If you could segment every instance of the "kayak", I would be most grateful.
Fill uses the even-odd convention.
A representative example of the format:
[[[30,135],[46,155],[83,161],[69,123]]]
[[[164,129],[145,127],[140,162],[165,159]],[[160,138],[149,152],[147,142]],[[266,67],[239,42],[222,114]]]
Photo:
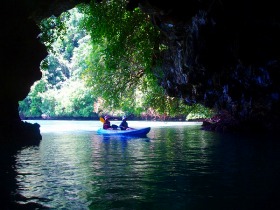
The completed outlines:
[[[144,127],[146,128],[141,128],[125,130],[121,130],[117,129],[115,130],[111,130],[100,128],[97,130],[97,134],[110,135],[117,135],[134,136],[144,136],[148,133],[150,132],[151,127]]]

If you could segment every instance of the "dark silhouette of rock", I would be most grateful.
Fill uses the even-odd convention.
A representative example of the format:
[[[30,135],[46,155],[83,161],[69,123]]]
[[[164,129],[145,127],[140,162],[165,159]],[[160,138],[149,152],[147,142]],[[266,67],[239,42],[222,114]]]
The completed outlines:
[[[162,32],[162,38],[160,42],[168,46],[167,50],[161,52],[156,56],[164,61],[161,67],[162,74],[159,78],[161,84],[169,95],[181,98],[189,105],[199,103],[216,110],[219,115],[222,110],[226,110],[233,122],[228,124],[229,117],[225,126],[230,130],[249,128],[257,126],[257,131],[269,131],[276,130],[280,127],[279,120],[280,85],[279,81],[280,38],[280,24],[280,14],[277,10],[277,3],[271,0],[264,2],[234,0],[220,1],[182,1],[178,0],[161,2],[156,0],[146,0],[142,1],[130,1],[129,10],[137,5],[144,11],[150,14],[151,20]]]

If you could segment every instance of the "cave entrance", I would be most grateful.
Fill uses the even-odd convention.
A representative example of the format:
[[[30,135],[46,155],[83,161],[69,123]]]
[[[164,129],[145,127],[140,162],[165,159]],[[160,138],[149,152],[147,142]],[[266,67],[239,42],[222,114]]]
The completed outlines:
[[[81,27],[82,22],[84,18],[84,14],[76,7],[63,13],[58,17],[52,16],[41,21],[40,27],[41,31],[40,38],[42,42],[47,47],[48,55],[41,63],[40,68],[42,75],[41,80],[35,82],[31,88],[29,93],[25,99],[19,102],[19,112],[21,119],[42,119],[85,118],[91,118],[97,115],[93,111],[93,107],[94,97],[90,90],[82,78],[82,74],[87,68],[86,60],[89,59],[91,49],[90,40],[90,36],[86,30]]]

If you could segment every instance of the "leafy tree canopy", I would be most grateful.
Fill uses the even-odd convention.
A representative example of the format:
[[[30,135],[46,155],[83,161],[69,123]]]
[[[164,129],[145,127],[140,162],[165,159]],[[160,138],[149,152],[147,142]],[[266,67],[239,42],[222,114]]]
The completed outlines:
[[[156,55],[167,48],[159,43],[159,31],[152,25],[149,15],[143,13],[138,9],[126,11],[126,0],[104,0],[98,3],[92,0],[90,5],[80,5],[76,8],[64,13],[59,17],[51,17],[42,21],[41,26],[41,40],[47,47],[49,51],[48,57],[42,62],[41,67],[43,74],[42,80],[35,84],[27,98],[20,103],[20,111],[23,116],[39,116],[43,114],[59,117],[87,117],[105,113],[122,114],[138,116],[148,116],[152,117],[161,116],[185,118],[190,113],[194,113],[198,111],[205,116],[210,114],[201,106],[186,106],[180,99],[167,96],[164,90],[159,84],[155,76],[162,72],[160,65],[154,66],[162,61],[156,59]]]
[[[153,55],[157,47],[157,43],[159,32],[153,26],[150,21],[148,16],[137,9],[128,12],[125,8],[126,1],[122,0],[116,0],[112,1],[103,1],[100,3],[93,2],[89,7],[83,8],[83,12],[87,15],[83,26],[89,31],[92,39],[92,45],[95,46],[94,50],[88,58],[87,62],[88,68],[84,73],[85,78],[94,89],[94,92],[106,100],[108,106],[110,104],[116,108],[120,108],[127,104],[134,107],[135,99],[140,96],[138,91],[142,92],[151,87],[148,85],[149,81],[149,77],[152,77],[151,71],[151,67]]]

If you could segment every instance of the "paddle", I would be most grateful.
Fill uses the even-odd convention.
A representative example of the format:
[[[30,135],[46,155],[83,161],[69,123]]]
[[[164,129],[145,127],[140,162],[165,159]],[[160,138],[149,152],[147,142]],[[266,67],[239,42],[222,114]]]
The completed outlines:
[[[100,120],[103,124],[105,121],[105,119],[101,117],[100,116]]]
[[[118,128],[118,126],[113,124],[112,126],[111,126],[114,130]],[[101,117],[100,116],[100,121],[103,123],[105,123],[105,119]]]

